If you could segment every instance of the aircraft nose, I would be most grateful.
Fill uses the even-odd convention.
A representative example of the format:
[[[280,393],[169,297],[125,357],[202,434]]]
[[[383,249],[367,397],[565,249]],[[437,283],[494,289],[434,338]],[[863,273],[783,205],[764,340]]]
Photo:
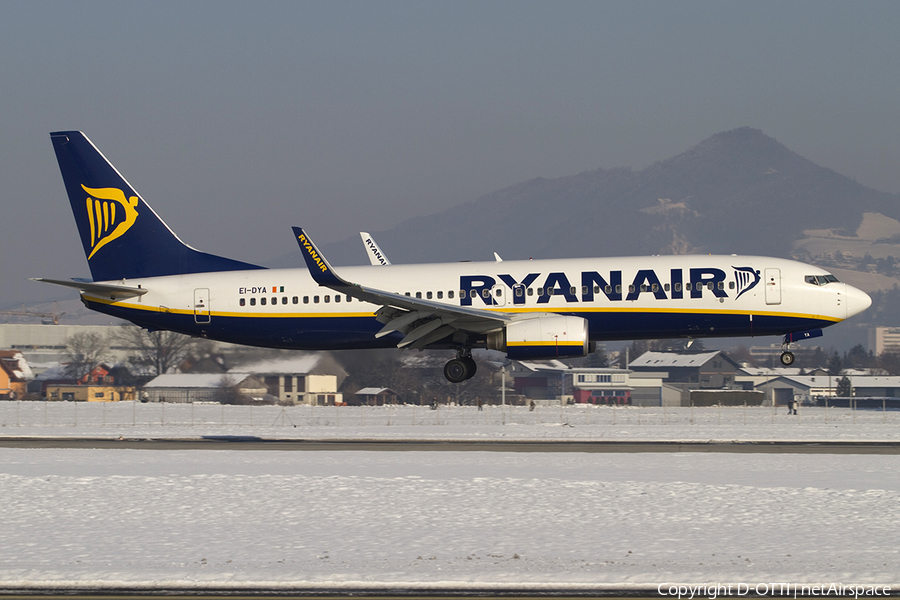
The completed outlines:
[[[861,290],[849,285],[846,285],[845,299],[846,297],[847,318],[851,317],[864,311],[871,306],[872,300],[870,296]]]

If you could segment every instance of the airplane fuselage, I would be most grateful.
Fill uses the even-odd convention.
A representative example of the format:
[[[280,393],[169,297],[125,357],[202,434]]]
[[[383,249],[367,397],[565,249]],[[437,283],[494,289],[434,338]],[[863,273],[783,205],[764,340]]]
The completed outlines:
[[[750,256],[671,256],[449,263],[374,267],[343,267],[340,272],[355,282],[430,301],[524,316],[530,313],[571,315],[586,318],[591,341],[691,337],[767,336],[821,328],[838,322],[869,305],[857,289],[838,282],[810,283],[829,274],[820,268],[789,260]],[[317,285],[306,269],[259,269],[157,277],[115,282],[149,290],[143,297],[116,300],[83,293],[87,307],[155,329],[168,329],[222,341],[243,344],[312,350],[394,347],[402,336],[399,332],[379,338],[373,336],[382,326],[374,317],[379,307]]]

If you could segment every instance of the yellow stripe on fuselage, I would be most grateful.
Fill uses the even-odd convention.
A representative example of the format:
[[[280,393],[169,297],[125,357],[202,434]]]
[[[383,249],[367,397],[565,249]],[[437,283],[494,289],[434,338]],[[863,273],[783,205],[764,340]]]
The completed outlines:
[[[488,312],[515,314],[542,313],[567,314],[602,313],[696,314],[701,315],[733,315],[811,319],[837,323],[845,320],[834,316],[801,313],[772,311],[714,310],[693,308],[611,307],[594,307],[564,308],[556,307],[538,308],[505,308],[499,309],[481,309]],[[352,318],[375,317],[375,312],[356,311],[352,312],[249,312],[211,311],[209,316],[241,318]],[[195,312],[190,309],[176,309],[130,302],[117,301],[81,294],[93,302],[147,312],[191,315]]]

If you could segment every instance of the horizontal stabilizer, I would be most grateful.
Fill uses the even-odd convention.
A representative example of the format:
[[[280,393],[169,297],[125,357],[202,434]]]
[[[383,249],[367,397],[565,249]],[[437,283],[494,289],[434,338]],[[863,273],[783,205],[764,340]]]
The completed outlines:
[[[48,283],[77,289],[82,292],[97,296],[102,296],[117,300],[124,298],[139,296],[146,294],[149,290],[139,287],[133,287],[121,285],[97,283],[81,281],[48,279],[44,278],[31,278],[30,280]]]

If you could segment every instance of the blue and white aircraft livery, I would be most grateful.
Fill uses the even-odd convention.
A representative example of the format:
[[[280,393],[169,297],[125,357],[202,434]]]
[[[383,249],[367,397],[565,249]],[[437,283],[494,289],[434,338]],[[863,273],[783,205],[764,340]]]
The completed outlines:
[[[690,255],[396,265],[385,260],[371,266],[333,268],[303,229],[292,229],[307,268],[270,269],[201,252],[183,243],[87,138],[78,130],[50,133],[92,276],[92,280],[38,280],[76,288],[87,307],[153,330],[167,330],[226,342],[267,347],[321,350],[397,347],[456,349],[457,356],[446,364],[444,374],[452,382],[465,381],[477,371],[471,349],[486,348],[505,352],[511,359],[542,359],[583,356],[591,352],[592,342],[612,340],[783,335],[783,364],[793,363],[789,343],[821,335],[821,329],[864,311],[872,301],[864,292],[841,282],[821,268],[789,260],[751,256],[710,256]]]

